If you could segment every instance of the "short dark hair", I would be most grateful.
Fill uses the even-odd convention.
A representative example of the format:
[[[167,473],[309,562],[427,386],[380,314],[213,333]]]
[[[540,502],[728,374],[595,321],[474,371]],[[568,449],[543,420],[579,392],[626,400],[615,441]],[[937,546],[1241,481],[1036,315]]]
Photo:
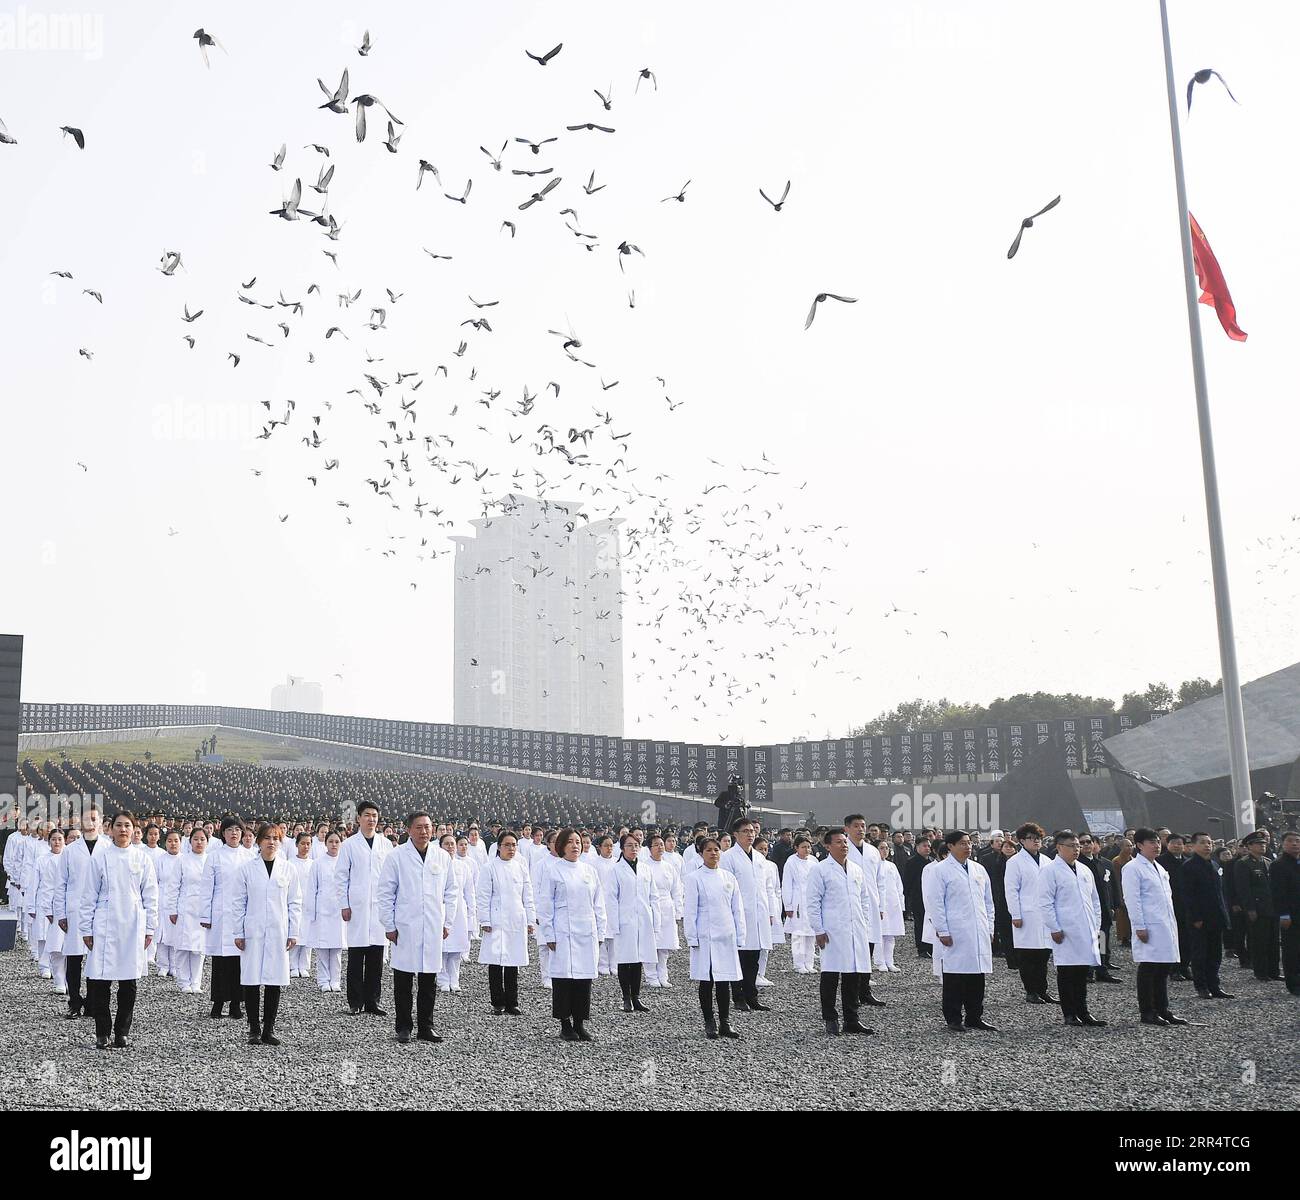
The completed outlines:
[[[1027,836],[1035,836],[1041,839],[1044,835],[1045,831],[1041,825],[1031,821],[1020,825],[1015,831],[1015,837],[1018,842]]]
[[[1171,831],[1166,840],[1166,845],[1169,841],[1178,840],[1184,842],[1187,840],[1183,834]]]
[[[1135,845],[1151,841],[1159,841],[1159,835],[1155,830],[1148,827],[1139,827],[1134,832],[1134,841]]]
[[[860,813],[853,813],[846,816],[843,821],[844,828],[846,827],[855,821],[862,820],[865,824],[865,817]]]
[[[969,835],[965,831],[958,829],[948,831],[943,838],[945,845],[950,847],[956,844]]]
[[[833,838],[837,836],[847,837],[843,829],[836,828],[826,829],[822,839],[824,845],[829,846]]]
[[[730,828],[730,833],[735,833],[741,828],[747,825],[753,825],[756,823],[750,817],[739,817],[732,822]]]
[[[697,852],[702,853],[703,849],[712,844],[716,846],[721,850],[720,841],[718,838],[702,834],[697,840]]]
[[[368,809],[373,810],[379,815],[379,807],[375,802],[368,800],[364,800],[356,807],[356,815],[359,816]]]
[[[138,823],[134,814],[128,809],[123,808],[113,812],[110,816],[108,823],[110,830],[118,818],[125,817],[134,826]]]
[[[418,819],[423,818],[427,818],[432,822],[432,817],[427,811],[421,810],[417,810],[408,814],[404,821],[405,827],[409,830]],[[373,807],[378,811],[377,806],[371,805]]]
[[[1192,842],[1196,842],[1199,838],[1204,837],[1213,842],[1213,838],[1211,834],[1205,831],[1197,831],[1192,833],[1190,839]]]
[[[797,847],[802,844],[807,844],[811,845],[811,838],[807,835],[801,833],[794,838],[794,846]]]
[[[1053,834],[1053,839],[1054,843],[1058,843],[1064,840],[1077,840],[1077,835],[1071,830],[1067,828],[1058,831]]]

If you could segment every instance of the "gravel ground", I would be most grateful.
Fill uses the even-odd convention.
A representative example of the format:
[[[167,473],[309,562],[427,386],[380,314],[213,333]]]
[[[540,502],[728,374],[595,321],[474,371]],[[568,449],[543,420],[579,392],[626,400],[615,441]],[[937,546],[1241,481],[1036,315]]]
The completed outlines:
[[[1227,1110],[1294,1109],[1300,1101],[1300,1000],[1226,961],[1223,980],[1234,1001],[1198,1001],[1190,984],[1172,984],[1173,1009],[1206,1027],[1161,1029],[1138,1025],[1131,964],[1122,950],[1115,965],[1125,984],[1090,988],[1093,1013],[1111,1022],[1105,1030],[1065,1029],[1056,1009],[1024,1004],[1017,976],[1000,962],[989,986],[986,1016],[1001,1032],[954,1037],[941,1024],[938,982],[913,951],[909,934],[896,956],[903,973],[875,977],[886,1008],[863,1011],[879,1036],[827,1038],[821,1028],[816,977],[792,974],[788,945],[774,950],[768,973],[777,985],[762,992],[774,1012],[738,1015],[739,1042],[705,1041],[684,951],[672,956],[672,990],[643,990],[650,1014],[624,1015],[616,980],[599,979],[593,994],[593,1045],[561,1043],[534,965],[521,975],[521,1018],[495,1017],[488,1006],[486,968],[466,962],[459,996],[440,995],[434,1022],[445,1043],[397,1045],[390,1017],[349,1016],[343,994],[321,994],[310,980],[297,980],[284,998],[278,1026],[280,1048],[248,1046],[244,1022],[209,1019],[207,997],[180,995],[172,981],[151,977],[141,985],[131,1050],[96,1051],[91,1022],[62,1020],[63,1004],[37,976],[24,945],[0,956],[0,990],[7,1014],[0,1035],[0,1106],[6,1109],[666,1109],[1116,1109]],[[391,1011],[390,974],[386,969],[383,1006]],[[1072,1068],[1062,1079],[1061,1050]]]

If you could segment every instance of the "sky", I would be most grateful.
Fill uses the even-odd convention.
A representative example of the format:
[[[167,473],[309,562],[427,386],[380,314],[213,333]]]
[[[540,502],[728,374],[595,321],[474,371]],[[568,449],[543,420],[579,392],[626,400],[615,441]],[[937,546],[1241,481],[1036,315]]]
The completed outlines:
[[[593,456],[654,497],[613,513],[615,488],[584,496],[589,517],[676,512],[677,540],[639,548],[624,564],[626,733],[694,741],[771,742],[838,734],[916,695],[972,702],[1035,689],[1108,695],[1219,672],[1157,3],[1151,2],[550,4],[252,5],[141,4],[96,10],[28,4],[0,27],[0,116],[17,145],[0,145],[0,291],[8,500],[0,511],[0,554],[10,567],[0,630],[25,634],[24,700],[264,705],[287,673],[323,682],[326,712],[433,721],[452,720],[452,536],[543,459],[500,409],[528,388],[539,424],[598,428]],[[1288,462],[1300,431],[1296,391],[1296,181],[1291,60],[1300,8],[1174,0],[1170,15],[1178,92],[1195,69],[1216,67],[1240,103],[1212,81],[1181,114],[1190,205],[1220,260],[1249,341],[1229,342],[1209,307],[1200,308],[1243,681],[1295,662],[1300,501]],[[427,470],[392,510],[364,481],[386,474],[375,432],[417,396],[418,435],[451,435],[484,484]],[[788,601],[784,633],[739,610],[693,637],[662,599],[713,582],[731,547],[780,549],[724,590],[769,613]],[[309,144],[329,145],[339,240],[269,214],[326,162]],[[403,120],[396,154],[385,150],[383,109],[372,106],[364,144],[347,117],[319,109],[343,71]],[[518,211],[537,181],[508,173],[546,165],[563,181],[541,205]],[[593,369],[566,359],[550,329],[577,332]],[[304,301],[302,315],[239,304],[239,295]],[[547,495],[571,496],[558,455],[546,455]],[[1062,196],[1006,259],[1021,217]],[[854,305],[826,302],[805,331],[807,307],[821,290],[856,297]],[[191,33],[202,26],[221,41],[205,66]],[[426,385],[413,393],[391,381],[417,369]],[[615,135],[563,129],[588,120],[616,127]],[[363,328],[372,303],[387,309],[382,330]],[[157,269],[165,249],[183,255],[173,276]],[[694,510],[709,523],[694,541],[684,532]],[[536,155],[512,139],[557,137]],[[58,130],[65,123],[85,131],[84,152]],[[564,45],[544,69],[524,55]],[[80,39],[54,14],[86,16]],[[414,187],[420,157],[441,176]],[[295,403],[290,426],[256,436]],[[324,447],[302,446],[315,415]],[[459,325],[487,315],[492,333]],[[499,388],[494,412],[474,399]]]

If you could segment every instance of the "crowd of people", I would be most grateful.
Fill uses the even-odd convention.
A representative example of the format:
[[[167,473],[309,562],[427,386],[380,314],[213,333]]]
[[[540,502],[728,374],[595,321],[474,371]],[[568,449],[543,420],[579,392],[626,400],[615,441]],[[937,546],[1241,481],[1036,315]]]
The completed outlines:
[[[417,804],[396,821],[373,799],[362,798],[348,823],[135,815],[130,809],[87,809],[74,824],[23,822],[4,841],[9,900],[37,971],[67,1003],[67,1017],[93,1016],[98,1047],[128,1047],[138,982],[151,968],[188,995],[208,991],[210,1017],[246,1020],[250,1043],[277,1045],[282,991],[313,976],[321,992],[345,992],[345,1011],[380,1016],[383,972],[391,969],[396,1039],[438,1042],[432,1021],[438,992],[459,992],[467,956],[487,967],[487,1005],[499,1016],[520,1015],[520,972],[535,964],[564,1041],[591,1041],[592,981],[617,976],[625,1013],[647,1012],[642,989],[670,988],[682,965],[697,989],[705,1037],[735,1039],[734,1013],[765,1013],[770,949],[789,938],[793,971],[820,974],[820,1014],[829,1036],[871,1033],[862,1010],[886,1006],[872,980],[899,970],[893,952],[910,918],[918,951],[939,978],[943,1019],[951,1032],[992,1031],[984,1009],[985,982],[999,954],[1019,973],[1028,1003],[1059,1005],[1067,1026],[1102,1026],[1088,1006],[1089,983],[1120,983],[1110,956],[1115,944],[1130,946],[1140,1020],[1149,1025],[1187,1024],[1170,1006],[1169,980],[1188,977],[1205,999],[1232,999],[1219,978],[1225,948],[1265,982],[1280,980],[1300,996],[1300,833],[1287,833],[1274,857],[1267,832],[1251,835],[1238,847],[1216,847],[1209,834],[1138,828],[1106,837],[1027,824],[983,838],[961,830],[892,831],[855,813],[831,828],[766,830],[747,814],[726,830],[543,822],[450,822]]]

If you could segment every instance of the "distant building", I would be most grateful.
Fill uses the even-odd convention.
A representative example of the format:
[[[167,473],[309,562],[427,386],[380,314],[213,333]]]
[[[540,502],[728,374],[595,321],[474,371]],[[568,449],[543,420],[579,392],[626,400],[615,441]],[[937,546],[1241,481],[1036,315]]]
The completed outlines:
[[[321,713],[323,709],[323,689],[321,683],[305,681],[302,677],[286,676],[286,683],[274,686],[271,695],[271,708],[275,710],[311,713]]]
[[[454,721],[463,724],[623,736],[622,608],[619,523],[615,518],[588,522],[578,501],[546,501],[512,495],[499,500],[500,513],[471,522],[477,535],[455,537]]]

